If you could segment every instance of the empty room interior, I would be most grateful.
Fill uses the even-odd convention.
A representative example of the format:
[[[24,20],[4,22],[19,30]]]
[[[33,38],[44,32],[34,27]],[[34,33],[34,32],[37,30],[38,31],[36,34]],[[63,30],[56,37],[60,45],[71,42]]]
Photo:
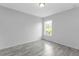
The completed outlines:
[[[79,3],[0,3],[0,56],[79,56]]]

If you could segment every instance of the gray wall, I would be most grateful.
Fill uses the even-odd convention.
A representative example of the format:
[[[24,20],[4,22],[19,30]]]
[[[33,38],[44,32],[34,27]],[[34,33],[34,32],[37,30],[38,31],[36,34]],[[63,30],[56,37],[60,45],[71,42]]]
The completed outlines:
[[[0,6],[0,49],[11,47],[17,45],[26,43],[38,40],[42,39],[41,38],[42,30],[41,31],[42,28],[41,19],[35,16],[30,15],[22,13],[23,12],[20,12],[13,10]]]
[[[59,14],[52,15],[48,17],[44,18],[44,21],[49,20],[53,20],[53,23],[54,33],[52,37],[49,37],[43,36],[43,38],[48,40],[51,41],[56,42],[60,44],[64,45],[78,49],[79,49],[79,8],[73,8],[73,9],[65,11],[66,12],[57,13]]]

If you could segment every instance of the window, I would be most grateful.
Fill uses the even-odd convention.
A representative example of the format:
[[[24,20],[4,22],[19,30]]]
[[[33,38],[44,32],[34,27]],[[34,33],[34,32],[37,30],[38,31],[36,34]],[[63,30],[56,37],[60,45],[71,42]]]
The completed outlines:
[[[47,36],[52,36],[52,20],[48,20],[50,21],[45,21],[44,24],[44,35]]]

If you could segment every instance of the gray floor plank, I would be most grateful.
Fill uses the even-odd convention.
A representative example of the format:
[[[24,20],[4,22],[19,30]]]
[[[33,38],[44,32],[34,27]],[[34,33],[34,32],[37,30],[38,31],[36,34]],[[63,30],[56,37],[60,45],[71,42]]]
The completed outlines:
[[[49,42],[45,40],[39,40],[39,41],[28,43],[16,46],[4,49],[0,50],[0,56],[79,56],[79,50],[72,48],[62,45],[52,42]]]

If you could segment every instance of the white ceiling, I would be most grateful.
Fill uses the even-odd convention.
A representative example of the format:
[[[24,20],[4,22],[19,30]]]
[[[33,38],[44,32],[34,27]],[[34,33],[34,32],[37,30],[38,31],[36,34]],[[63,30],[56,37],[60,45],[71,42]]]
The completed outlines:
[[[53,14],[67,10],[68,10],[76,6],[79,6],[79,4],[75,3],[76,4],[72,3],[46,3],[44,8],[40,8],[38,3],[0,3],[0,5],[13,9],[26,13],[34,15],[40,17],[45,17]]]

